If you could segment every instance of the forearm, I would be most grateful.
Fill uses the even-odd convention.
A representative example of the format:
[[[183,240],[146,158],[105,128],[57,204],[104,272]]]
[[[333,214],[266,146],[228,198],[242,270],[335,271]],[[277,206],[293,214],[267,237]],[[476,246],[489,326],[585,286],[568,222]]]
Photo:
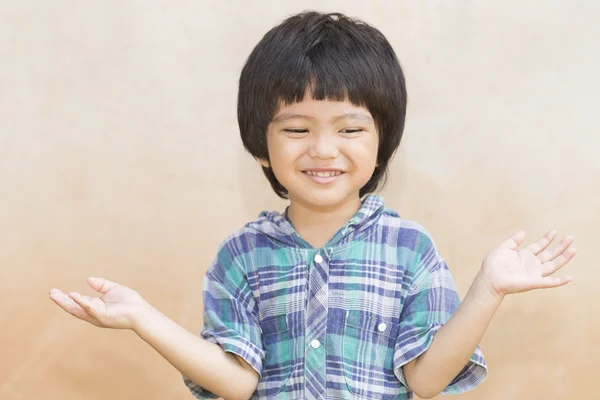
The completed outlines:
[[[410,388],[421,397],[429,398],[438,394],[458,375],[468,362],[481,340],[493,316],[501,303],[502,298],[488,289],[479,275],[469,290],[464,300],[447,323],[438,330],[428,350],[422,354],[414,361],[404,366],[404,374]]]
[[[155,309],[151,308],[144,312],[134,330],[139,336],[151,346],[184,375],[200,386],[228,400],[242,399],[247,400],[255,390],[258,380],[258,374],[243,367],[234,354],[226,352],[218,345],[210,342],[188,331]]]

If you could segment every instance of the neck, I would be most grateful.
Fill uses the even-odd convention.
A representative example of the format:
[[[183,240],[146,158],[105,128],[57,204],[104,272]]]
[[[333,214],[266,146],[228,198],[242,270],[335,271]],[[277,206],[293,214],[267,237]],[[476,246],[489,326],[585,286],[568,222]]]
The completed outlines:
[[[361,205],[360,199],[357,192],[355,196],[350,196],[342,202],[333,206],[321,207],[308,204],[290,198],[290,205],[288,211],[288,217],[292,222],[297,233],[307,242],[313,247],[318,248],[324,246],[359,209]]]

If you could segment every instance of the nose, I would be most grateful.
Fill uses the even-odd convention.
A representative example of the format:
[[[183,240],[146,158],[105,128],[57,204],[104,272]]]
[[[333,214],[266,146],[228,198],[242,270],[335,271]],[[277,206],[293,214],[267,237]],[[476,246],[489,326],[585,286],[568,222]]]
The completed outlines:
[[[309,150],[309,157],[317,159],[336,159],[339,155],[339,151],[337,143],[335,139],[332,135],[320,134],[315,136]]]

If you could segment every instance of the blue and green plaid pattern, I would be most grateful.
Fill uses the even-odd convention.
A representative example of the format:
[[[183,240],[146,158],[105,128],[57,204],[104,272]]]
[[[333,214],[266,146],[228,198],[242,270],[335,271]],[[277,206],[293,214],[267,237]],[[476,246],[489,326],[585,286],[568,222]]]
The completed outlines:
[[[402,219],[393,211],[384,207],[381,196],[366,196],[359,211],[323,248],[315,249],[299,236],[288,219],[276,212],[263,212],[260,217],[229,237],[222,245],[204,280],[204,327],[200,336],[244,358],[261,376],[252,399],[412,399],[412,394],[405,381],[401,367],[427,350],[435,333],[450,317],[459,305],[459,299],[448,267],[437,251],[429,234],[417,223]],[[475,388],[487,375],[486,363],[478,347],[468,364],[443,393],[459,393]],[[218,397],[184,377],[184,381],[197,398],[206,399]]]

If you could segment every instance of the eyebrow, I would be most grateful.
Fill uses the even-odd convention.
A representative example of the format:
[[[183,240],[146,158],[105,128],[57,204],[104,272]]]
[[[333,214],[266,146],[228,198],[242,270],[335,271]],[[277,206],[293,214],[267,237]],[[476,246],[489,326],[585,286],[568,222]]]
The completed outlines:
[[[353,119],[362,120],[368,122],[374,122],[372,118],[368,114],[357,112],[359,113],[347,113],[333,117],[331,122],[335,122],[341,119]],[[313,121],[316,119],[315,118],[307,115],[285,112],[280,114],[273,119],[273,122],[278,122],[285,121],[291,119],[305,119]]]

